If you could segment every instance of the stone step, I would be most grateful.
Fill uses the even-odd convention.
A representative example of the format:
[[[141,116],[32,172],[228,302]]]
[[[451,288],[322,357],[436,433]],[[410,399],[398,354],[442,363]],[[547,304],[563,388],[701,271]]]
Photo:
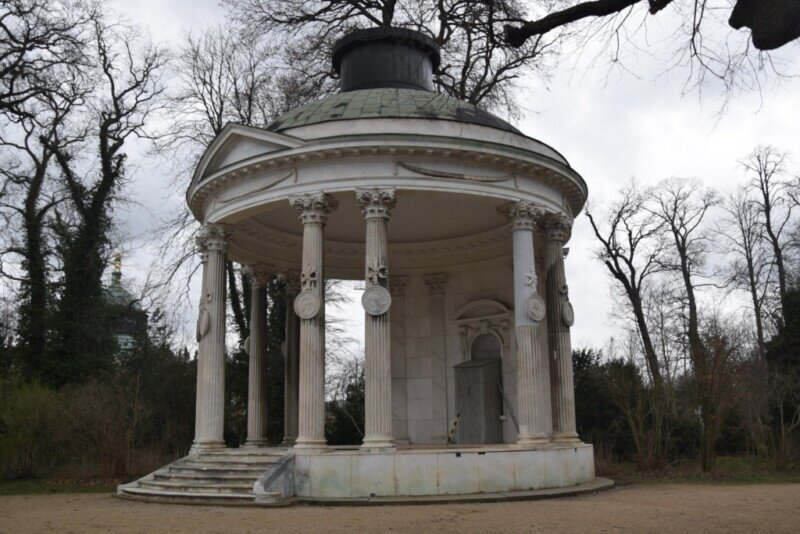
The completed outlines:
[[[158,472],[153,474],[155,480],[174,481],[184,480],[189,482],[208,483],[222,483],[226,482],[239,483],[249,483],[252,485],[259,476],[255,474],[250,475],[246,474],[221,474],[217,475],[211,474],[200,474],[180,472]]]
[[[217,456],[240,456],[244,455],[271,456],[281,456],[286,453],[288,449],[274,448],[237,448],[235,449],[228,449],[204,451],[199,453],[200,455]]]
[[[146,500],[154,502],[192,503],[201,504],[254,504],[254,495],[251,493],[230,493],[208,492],[165,491],[160,489],[152,489],[139,487],[123,488],[120,494],[124,496],[128,495],[141,500]]]
[[[228,464],[245,465],[249,464],[266,465],[270,465],[280,460],[280,456],[244,456],[246,455],[236,456],[208,455],[202,454],[196,459],[186,461],[193,461],[201,463],[222,464]]]
[[[228,482],[224,483],[212,482],[206,483],[200,482],[172,481],[153,480],[149,481],[139,481],[139,487],[149,489],[158,489],[171,492],[176,491],[180,492],[201,493],[226,493],[245,494],[252,493],[253,483],[232,483]]]
[[[176,464],[170,465],[170,469],[192,469],[208,471],[230,471],[231,473],[238,472],[262,472],[272,467],[275,464],[254,464],[250,463],[244,464],[200,462],[191,462],[187,461]]]
[[[212,476],[237,475],[246,476],[255,480],[257,478],[263,473],[263,470],[257,469],[243,469],[213,468],[198,468],[174,466],[170,466],[169,471],[171,473],[193,474],[203,476]]]

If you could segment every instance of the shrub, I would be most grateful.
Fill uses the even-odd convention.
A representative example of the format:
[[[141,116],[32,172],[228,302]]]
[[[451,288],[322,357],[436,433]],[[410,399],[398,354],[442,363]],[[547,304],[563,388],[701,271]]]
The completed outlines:
[[[36,383],[20,384],[7,380],[0,382],[0,476],[6,478],[34,476],[57,462],[57,456],[60,450],[61,432],[63,428],[58,395],[53,391]]]

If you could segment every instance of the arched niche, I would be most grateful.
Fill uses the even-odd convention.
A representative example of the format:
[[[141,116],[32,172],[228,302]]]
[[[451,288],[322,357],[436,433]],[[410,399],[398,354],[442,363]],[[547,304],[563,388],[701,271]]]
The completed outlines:
[[[453,317],[453,321],[458,327],[462,356],[465,361],[471,359],[473,343],[479,336],[487,334],[495,336],[499,341],[503,354],[508,354],[510,347],[510,327],[512,310],[499,301],[488,299],[481,299],[469,303],[458,309]]]

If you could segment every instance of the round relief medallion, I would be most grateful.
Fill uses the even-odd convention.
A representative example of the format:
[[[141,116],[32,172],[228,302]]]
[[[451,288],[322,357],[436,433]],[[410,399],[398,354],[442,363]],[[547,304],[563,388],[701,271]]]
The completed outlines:
[[[562,311],[562,317],[564,324],[568,327],[573,326],[575,317],[574,316],[574,311],[573,307],[569,301],[567,301],[563,304]]]
[[[310,290],[304,290],[295,297],[294,302],[294,311],[301,319],[312,319],[320,312],[320,300],[315,292]]]
[[[367,314],[374,316],[379,316],[385,314],[390,308],[392,299],[388,290],[381,286],[376,286],[369,287],[362,295],[362,305]]]
[[[528,314],[529,318],[535,321],[541,321],[545,316],[545,304],[543,298],[537,294],[533,294],[535,295],[531,295],[528,301]]]

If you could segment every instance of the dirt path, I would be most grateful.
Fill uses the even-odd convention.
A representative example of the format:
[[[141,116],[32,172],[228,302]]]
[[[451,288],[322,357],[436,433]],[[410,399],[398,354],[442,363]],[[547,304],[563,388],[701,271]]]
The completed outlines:
[[[620,488],[594,495],[543,501],[483,504],[373,507],[323,507],[301,506],[283,509],[230,508],[148,504],[125,501],[101,494],[40,495],[0,497],[0,533],[43,532],[193,532],[339,532],[358,533],[365,532],[426,534],[430,532],[613,532],[622,530],[640,532],[798,532],[800,521],[800,484],[782,485],[726,486],[694,485],[639,485]]]

